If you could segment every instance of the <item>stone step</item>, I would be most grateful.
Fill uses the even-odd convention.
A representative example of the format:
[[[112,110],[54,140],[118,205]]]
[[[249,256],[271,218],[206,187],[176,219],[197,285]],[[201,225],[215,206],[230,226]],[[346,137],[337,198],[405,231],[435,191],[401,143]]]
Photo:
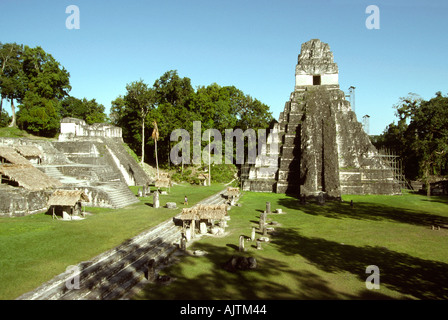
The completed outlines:
[[[144,257],[133,264],[128,270],[124,270],[122,274],[117,275],[117,280],[120,284],[119,286],[115,286],[106,290],[102,291],[101,299],[106,300],[114,300],[118,299],[122,297],[137,284],[144,279],[148,263],[150,259]],[[155,258],[160,260],[168,256],[177,250],[178,246],[173,245],[167,247],[162,254]]]
[[[22,300],[53,300],[98,299],[118,299],[142,279],[147,263],[151,259],[162,259],[175,251],[178,247],[180,240],[182,228],[174,223],[179,214],[141,233],[113,249],[98,255],[90,261],[77,264],[81,271],[78,275],[80,282],[80,289],[74,289],[70,290],[66,288],[66,282],[76,275],[72,273],[62,273],[33,291],[25,294],[17,299]],[[223,196],[224,190],[199,202],[198,204],[224,204],[226,200]]]
[[[49,299],[65,299],[63,300],[79,299],[102,286],[108,278],[124,269],[143,256],[158,251],[158,247],[164,242],[164,237],[168,238],[173,234],[179,234],[177,237],[180,238],[180,232],[180,228],[173,225],[163,230],[156,229],[149,239],[147,239],[147,243],[143,244],[144,243],[133,242],[127,245],[118,247],[113,254],[97,263],[93,264],[84,270],[79,274],[80,284],[80,289],[75,290],[71,290],[66,293],[57,294],[46,298]],[[143,242],[141,238],[139,242]]]
[[[107,185],[104,185],[97,187],[107,193],[110,200],[111,204],[114,208],[121,208],[139,202],[138,198],[130,191],[128,187],[120,184],[111,184]]]
[[[49,176],[57,179],[60,178],[64,177],[64,176],[57,168],[53,167],[48,167],[43,170],[44,174],[45,173]]]
[[[132,197],[128,195],[122,194],[110,194],[110,193],[108,194],[110,198],[111,199],[115,202],[128,201],[135,202],[135,199],[137,199],[133,194]]]
[[[129,270],[135,270],[141,272],[141,268],[137,269],[134,265],[137,261],[144,260],[143,262],[147,262],[151,259],[155,259],[164,254],[167,248],[171,246],[170,240],[175,238],[176,240],[181,238],[180,237],[181,232],[179,227],[178,230],[172,231],[168,234],[163,235],[165,239],[155,243],[151,243],[150,245],[142,246],[131,252],[125,257],[112,264],[107,264],[102,272],[82,283],[79,290],[72,290],[71,294],[66,295],[60,298],[65,300],[82,299],[101,299],[105,293],[113,290],[121,283],[127,281],[130,275]]]
[[[100,286],[95,290],[89,293],[85,298],[90,300],[97,299],[108,300],[116,298],[125,293],[137,283],[142,280],[148,262],[152,259],[159,261],[173,252],[178,248],[177,241],[178,243],[181,236],[181,230],[180,228],[170,236],[166,237],[164,241],[155,248],[154,248],[146,254],[138,257],[131,263],[108,279],[107,280],[105,285]]]
[[[79,266],[81,270],[80,278],[84,279],[88,279],[86,275],[90,274],[92,277],[108,265],[109,262],[120,259],[127,251],[128,246],[138,247],[143,240],[151,241],[151,237],[156,237],[161,234],[163,229],[170,225],[172,221],[168,220],[142,233],[117,247],[102,254],[93,259],[93,261],[80,263]],[[61,274],[53,279],[51,284],[45,284],[36,290],[35,294],[25,294],[24,299],[37,299],[41,300],[56,299],[66,292],[65,282],[74,275]],[[103,263],[107,261],[108,263]]]

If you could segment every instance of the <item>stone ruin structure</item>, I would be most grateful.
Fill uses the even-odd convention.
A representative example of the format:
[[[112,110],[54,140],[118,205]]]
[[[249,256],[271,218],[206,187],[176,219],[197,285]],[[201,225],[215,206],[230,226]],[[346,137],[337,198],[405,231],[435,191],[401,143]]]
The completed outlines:
[[[209,229],[213,235],[223,234],[227,225],[225,220],[228,220],[227,204],[209,205],[200,204],[190,208],[184,208],[179,218],[182,222],[183,233],[188,241],[189,241],[196,236],[198,226],[200,234],[207,234]],[[217,221],[219,225],[215,225]]]
[[[262,149],[262,154],[257,157],[256,165],[242,167],[242,189],[248,191],[287,193],[301,198],[332,199],[340,199],[342,194],[401,194],[400,185],[394,175],[394,171],[381,158],[357,119],[343,91],[339,89],[339,70],[329,46],[318,39],[314,39],[302,44],[295,72],[295,87],[284,107],[284,111],[280,113],[279,120],[268,137],[266,145]]]
[[[55,190],[80,190],[89,198],[84,204],[88,206],[99,207],[120,208],[139,201],[128,186],[146,186],[153,182],[142,168],[126,150],[121,134],[121,128],[106,124],[99,124],[87,125],[83,120],[72,118],[64,118],[61,122],[61,130],[58,141],[28,139],[22,138],[0,138],[0,216],[15,216],[26,215],[44,211],[49,208],[49,199]]]
[[[118,127],[105,123],[96,123],[91,125],[87,125],[85,121],[80,119],[67,117],[61,120],[60,134],[58,138],[59,141],[68,141],[73,140],[77,138],[84,137],[95,137],[112,138],[116,138],[120,139],[122,136],[122,129]]]

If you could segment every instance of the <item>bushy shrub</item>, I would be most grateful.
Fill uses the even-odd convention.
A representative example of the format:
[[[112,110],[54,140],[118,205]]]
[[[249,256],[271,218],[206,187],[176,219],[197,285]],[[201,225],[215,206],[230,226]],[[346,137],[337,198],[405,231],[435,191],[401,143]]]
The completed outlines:
[[[235,165],[231,164],[216,164],[211,166],[211,178],[212,182],[223,183],[227,183],[233,180],[238,171]]]
[[[235,165],[231,164],[217,164],[211,166],[211,182],[218,183],[228,183],[234,179],[238,171]],[[207,174],[208,166],[205,166],[194,169],[190,167],[186,168],[185,167],[182,173],[180,166],[176,172],[171,175],[171,179],[176,182],[186,182],[198,185],[204,182],[198,178],[199,174],[203,173]]]

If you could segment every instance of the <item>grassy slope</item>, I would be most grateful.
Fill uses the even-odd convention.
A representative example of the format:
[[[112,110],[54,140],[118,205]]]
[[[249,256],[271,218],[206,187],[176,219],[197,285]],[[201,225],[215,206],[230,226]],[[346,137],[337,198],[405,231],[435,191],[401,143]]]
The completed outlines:
[[[0,137],[15,138],[26,138],[30,139],[49,140],[53,140],[57,139],[57,137],[51,138],[40,137],[30,134],[23,130],[18,129],[20,128],[15,127],[9,128],[11,127],[3,127],[1,128],[0,129]]]
[[[198,249],[208,251],[208,255],[201,257],[183,257],[181,262],[163,271],[178,279],[168,286],[149,285],[134,299],[370,299],[400,299],[404,298],[419,299],[448,299],[448,230],[430,230],[433,223],[448,223],[448,202],[446,198],[434,198],[430,202],[423,196],[408,194],[401,196],[344,196],[345,203],[320,206],[314,205],[300,206],[297,200],[280,194],[246,193],[240,201],[243,205],[230,210],[229,233],[226,237],[218,238],[205,237],[192,245],[191,250]],[[223,270],[221,265],[233,255],[238,255],[238,240],[240,235],[250,236],[251,227],[257,227],[260,212],[264,210],[266,201],[270,201],[272,208],[282,208],[286,214],[267,216],[280,224],[277,235],[272,235],[270,244],[263,244],[263,250],[255,250],[255,243],[246,242],[247,255],[256,257],[259,266],[256,270],[232,273]],[[370,274],[365,274],[368,265],[377,265],[380,270],[380,290],[368,290],[364,282]],[[354,199],[355,207],[351,209],[349,202]]]
[[[92,213],[85,220],[73,221],[52,220],[51,215],[37,214],[24,217],[8,218],[0,218],[0,299],[13,299],[51,279],[52,277],[65,271],[68,266],[87,260],[101,253],[118,245],[122,242],[153,226],[170,218],[181,211],[163,208],[157,209],[152,209],[152,197],[143,197],[140,203],[118,210],[95,208],[89,208],[85,210]],[[190,205],[223,189],[224,185],[213,185],[209,187],[198,187],[183,185],[172,187],[169,195],[161,196],[160,201],[161,206],[170,201],[177,202],[179,209],[183,207],[184,194],[188,195]],[[138,188],[132,187],[135,194]]]

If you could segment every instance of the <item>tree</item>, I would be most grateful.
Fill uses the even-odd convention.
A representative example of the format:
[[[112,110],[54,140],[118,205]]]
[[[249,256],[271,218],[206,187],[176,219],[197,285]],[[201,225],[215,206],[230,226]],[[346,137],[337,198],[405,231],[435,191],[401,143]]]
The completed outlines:
[[[158,122],[158,129],[160,137],[158,141],[158,157],[164,162],[170,165],[170,155],[171,146],[170,135],[173,130],[180,128],[188,130],[192,125],[192,121],[196,119],[194,116],[195,112],[188,109],[188,101],[194,93],[194,89],[191,85],[191,80],[186,77],[180,77],[175,69],[166,72],[158,79],[154,82],[153,87],[155,95],[155,104],[156,108],[151,113],[151,118]]]
[[[0,127],[4,127],[8,125],[11,121],[11,117],[9,115],[6,110],[2,110],[1,114],[0,115]]]
[[[155,152],[156,162],[157,174],[157,178],[159,178],[159,168],[158,164],[157,147],[157,140],[159,139],[159,135],[157,123],[156,121],[153,121],[153,128],[152,137],[155,143]]]
[[[427,101],[422,101],[419,107],[415,110],[411,116],[411,121],[408,130],[415,133],[412,137],[411,144],[411,148],[416,154],[418,158],[422,177],[426,183],[428,197],[430,194],[431,175],[440,175],[444,173],[448,167],[448,97],[443,97],[441,92],[437,92],[435,97]]]
[[[22,68],[22,62],[23,46],[15,43],[0,44],[0,89],[1,93],[0,106],[0,115],[3,109],[3,99],[9,99],[11,104],[12,118],[11,122],[9,126],[14,128],[16,125],[16,115],[14,101],[15,100],[23,98],[25,87],[25,79]]]
[[[69,81],[70,73],[53,58],[53,56],[47,53],[40,47],[31,48],[26,45],[23,54],[23,69],[25,76],[27,79],[27,86],[26,91],[33,91],[43,98],[50,99],[57,98],[55,99],[60,100],[67,96],[71,88]]]
[[[437,175],[443,175],[448,173],[448,97],[444,97],[441,92],[437,92],[435,97],[426,101],[414,94],[411,94],[407,97],[403,98],[394,106],[397,110],[396,114],[399,119],[397,124],[393,123],[389,125],[383,133],[377,140],[375,144],[378,148],[386,147],[392,150],[403,159],[405,172],[407,178],[412,179],[420,178],[426,183],[427,189],[427,194],[430,195],[430,189],[431,177]]]
[[[144,164],[145,148],[145,129],[147,116],[150,110],[154,108],[154,91],[145,84],[142,79],[131,83],[126,86],[127,93],[124,98],[124,105],[133,110],[135,110],[140,120],[141,126],[141,163]]]
[[[100,123],[107,122],[107,116],[104,112],[105,108],[103,105],[98,103],[95,99],[87,100],[86,98],[80,99],[71,96],[67,96],[62,100],[60,102],[60,107],[59,107],[61,118],[70,117],[78,118],[85,120],[87,124]]]
[[[222,132],[230,128],[240,128],[244,130],[250,128],[255,130],[268,128],[273,119],[268,106],[252,98],[233,86],[222,87],[215,83],[208,86],[201,86],[195,91],[191,85],[191,80],[186,77],[180,77],[176,70],[170,70],[162,75],[159,79],[155,80],[153,87],[149,88],[141,80],[126,86],[127,92],[124,96],[117,97],[112,103],[110,116],[112,123],[123,128],[123,138],[134,151],[140,149],[143,155],[146,145],[143,140],[147,137],[144,127],[149,125],[148,118],[153,124],[153,128],[157,123],[157,139],[151,139],[147,144],[151,153],[153,147],[156,154],[156,165],[163,164],[170,165],[171,133],[176,129],[184,129],[193,136],[193,121],[201,121],[201,130],[216,129]],[[145,98],[145,91],[150,91],[149,97]],[[194,147],[190,143],[190,148]]]
[[[189,99],[189,110],[196,110],[196,120],[201,120],[202,129],[205,130],[212,128],[224,133],[226,129],[240,129],[244,131],[252,128],[255,132],[259,129],[268,129],[273,119],[268,106],[253,98],[233,86],[222,87],[215,83],[210,84],[212,85],[198,87],[196,93]]]
[[[36,93],[28,90],[23,100],[23,104],[18,106],[20,109],[17,114],[18,122],[19,127],[33,134],[48,137],[52,137],[56,135],[60,126],[60,119],[57,99],[48,99],[40,96]]]
[[[49,54],[44,51],[41,47],[31,48],[25,45],[22,55],[22,65],[24,89],[23,94],[19,97],[20,105],[17,120],[20,127],[35,134],[43,136],[50,136],[55,134],[58,130],[60,118],[59,107],[59,101],[65,97],[71,89],[69,82],[69,74],[67,70]]]

